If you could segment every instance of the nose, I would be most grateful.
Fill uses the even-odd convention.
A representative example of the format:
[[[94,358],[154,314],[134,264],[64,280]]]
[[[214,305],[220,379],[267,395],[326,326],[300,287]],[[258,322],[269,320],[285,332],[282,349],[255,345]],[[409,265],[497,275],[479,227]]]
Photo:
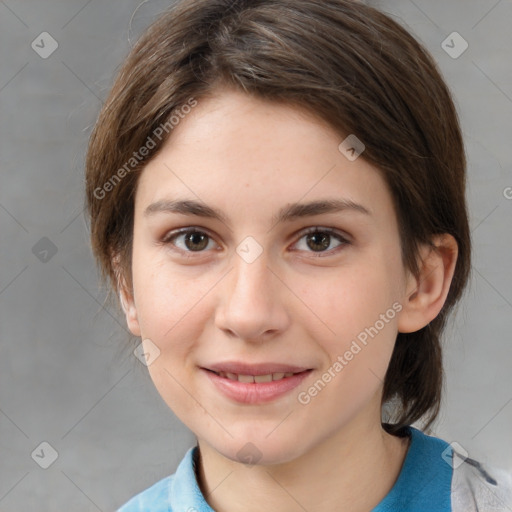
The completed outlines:
[[[255,261],[248,263],[236,253],[233,260],[233,267],[219,289],[219,293],[215,317],[215,325],[232,337],[248,341],[263,341],[285,331],[290,320],[285,303],[290,292],[286,287],[276,272],[269,268],[267,259],[264,251]]]

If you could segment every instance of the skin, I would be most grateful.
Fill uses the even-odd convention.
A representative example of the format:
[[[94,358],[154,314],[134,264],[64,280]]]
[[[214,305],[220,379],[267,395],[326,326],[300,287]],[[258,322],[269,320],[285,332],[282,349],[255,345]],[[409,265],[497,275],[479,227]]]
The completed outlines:
[[[380,173],[361,157],[351,162],[337,149],[343,138],[328,125],[296,107],[272,104],[225,88],[214,97],[201,101],[174,129],[162,152],[144,168],[136,191],[132,268],[133,292],[121,287],[121,295],[128,326],[133,334],[152,341],[161,353],[148,367],[152,379],[163,400],[197,437],[200,453],[198,483],[209,504],[218,512],[275,510],[308,512],[343,510],[367,512],[384,498],[396,481],[408,449],[408,441],[387,434],[381,427],[381,398],[383,382],[398,332],[415,332],[437,316],[446,298],[457,257],[457,245],[450,235],[435,237],[436,250],[422,248],[421,275],[413,277],[401,263],[398,225],[391,195]],[[225,360],[292,363],[315,369],[299,387],[268,404],[242,405],[227,398],[211,384],[199,367]],[[366,327],[372,326],[396,302],[402,310],[305,406],[296,397],[318,380]],[[273,225],[271,219],[284,205],[328,198],[347,198],[368,208],[370,215],[350,210],[316,215]],[[148,205],[164,198],[197,200],[222,211],[230,223],[214,219],[168,212],[143,215]],[[335,229],[350,242],[343,244],[332,235],[327,249],[321,249],[303,233],[310,227]],[[261,246],[262,254],[250,264],[238,255],[235,248],[249,235]],[[170,232],[189,226],[209,235],[202,247],[200,240],[187,244],[185,234],[164,243]],[[236,453],[250,441],[262,454],[256,465],[243,465]]]

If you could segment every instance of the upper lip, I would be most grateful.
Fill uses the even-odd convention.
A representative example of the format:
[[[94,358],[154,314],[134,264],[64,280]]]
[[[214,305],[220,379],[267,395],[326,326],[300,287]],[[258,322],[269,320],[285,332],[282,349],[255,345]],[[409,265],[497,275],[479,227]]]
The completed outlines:
[[[239,361],[227,361],[212,364],[204,367],[203,368],[217,372],[224,372],[242,375],[265,375],[275,373],[297,373],[311,369],[311,368],[286,364],[276,363],[270,362],[249,364]]]

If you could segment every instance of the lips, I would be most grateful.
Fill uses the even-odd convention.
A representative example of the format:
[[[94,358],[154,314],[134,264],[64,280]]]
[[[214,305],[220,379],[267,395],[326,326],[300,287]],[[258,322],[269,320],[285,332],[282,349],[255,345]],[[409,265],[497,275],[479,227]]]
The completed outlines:
[[[223,363],[213,365],[209,368],[201,367],[201,371],[220,393],[232,401],[244,404],[254,405],[267,403],[279,399],[289,393],[308,377],[312,373],[313,369],[281,364],[269,363],[258,365],[250,365],[239,363]],[[214,369],[227,368],[231,369],[235,368],[239,371],[253,373],[235,373],[222,371],[214,371]],[[287,372],[270,372],[275,369],[296,370]]]

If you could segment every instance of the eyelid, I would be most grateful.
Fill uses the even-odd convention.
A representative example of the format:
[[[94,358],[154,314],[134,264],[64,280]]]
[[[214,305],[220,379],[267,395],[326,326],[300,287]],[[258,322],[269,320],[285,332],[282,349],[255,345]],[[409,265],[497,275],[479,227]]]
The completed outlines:
[[[317,232],[326,233],[334,236],[339,238],[347,243],[351,243],[351,236],[344,231],[336,228],[325,227],[321,226],[313,226],[300,231],[298,234],[302,235],[299,239],[303,236],[308,234]]]
[[[185,234],[194,232],[198,232],[206,234],[211,238],[215,238],[209,230],[205,228],[197,226],[186,226],[188,227],[178,228],[165,233],[162,239],[162,243],[168,243],[172,239],[176,237],[181,234]]]

